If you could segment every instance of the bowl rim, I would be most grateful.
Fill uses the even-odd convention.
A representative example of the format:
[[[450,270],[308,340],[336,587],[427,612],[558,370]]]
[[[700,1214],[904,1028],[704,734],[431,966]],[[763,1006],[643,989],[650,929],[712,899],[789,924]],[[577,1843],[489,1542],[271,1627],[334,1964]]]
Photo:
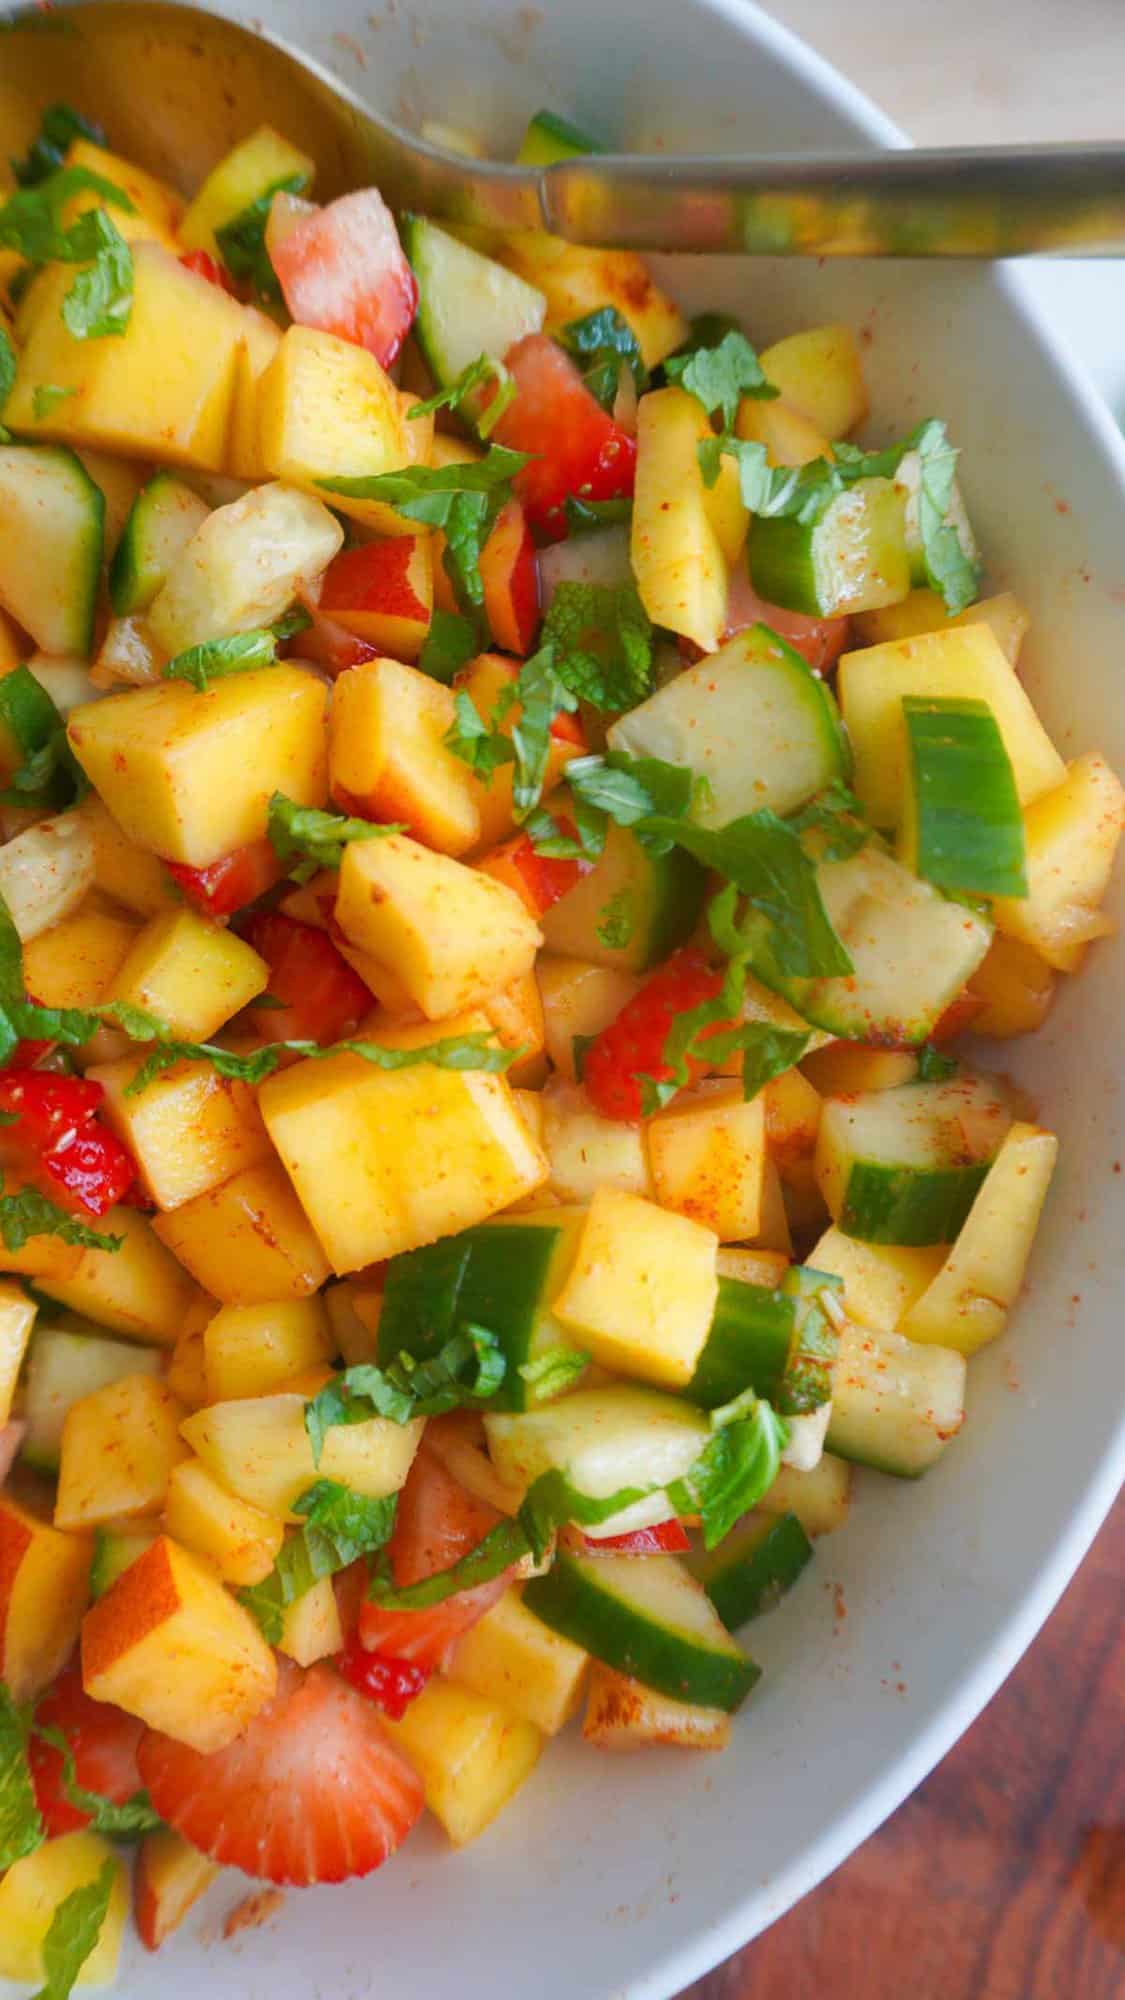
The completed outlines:
[[[620,2000],[670,2000],[759,1935],[839,1867],[918,1787],[983,1711],[1033,1641],[1079,1567],[1125,1480],[1125,1409],[1111,1446],[1092,1468],[1084,1492],[1060,1526],[1035,1583],[917,1737],[910,1750],[881,1773],[785,1869],[738,1901],[721,1921],[686,1936],[679,1947],[630,1981]],[[698,4],[767,50],[854,128],[858,139],[879,147],[907,147],[912,143],[902,129],[839,69],[753,0],[696,0]],[[1125,505],[1125,439],[1097,385],[1067,347],[1015,262],[1006,262],[996,270],[996,282],[1017,309],[1031,339],[1045,349],[1053,372],[1088,424],[1116,474]]]

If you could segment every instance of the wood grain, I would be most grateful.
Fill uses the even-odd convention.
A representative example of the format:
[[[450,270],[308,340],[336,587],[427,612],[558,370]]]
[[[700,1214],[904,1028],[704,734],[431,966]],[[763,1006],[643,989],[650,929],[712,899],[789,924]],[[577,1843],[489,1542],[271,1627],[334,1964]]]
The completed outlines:
[[[735,1958],[690,1989],[680,2000],[1123,2000],[1125,1978],[1125,1504],[1123,1497],[1039,1638],[984,1714],[926,1782],[837,1873]]]

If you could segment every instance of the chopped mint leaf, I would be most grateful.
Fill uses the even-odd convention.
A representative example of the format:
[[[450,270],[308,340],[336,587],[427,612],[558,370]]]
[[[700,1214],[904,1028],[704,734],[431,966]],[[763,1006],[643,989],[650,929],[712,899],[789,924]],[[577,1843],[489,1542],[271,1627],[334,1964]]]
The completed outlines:
[[[417,662],[420,671],[447,685],[452,683],[456,675],[479,651],[479,639],[475,625],[459,615],[436,609],[432,613],[430,627]]]
[[[568,581],[558,585],[543,623],[542,644],[553,649],[553,665],[560,680],[574,695],[605,711],[619,712],[633,707],[650,692],[652,671],[652,627],[634,584],[616,586]]]
[[[305,1424],[315,1464],[319,1465],[326,1431],[336,1426],[365,1422],[378,1415],[401,1425],[416,1417],[438,1415],[457,1408],[477,1407],[498,1393],[506,1371],[505,1357],[496,1336],[480,1326],[466,1324],[429,1360],[421,1361],[404,1351],[384,1369],[370,1363],[352,1366],[333,1378],[305,1407]]]
[[[133,301],[133,261],[131,248],[105,209],[92,209],[76,223],[72,234],[77,241],[79,230],[85,230],[81,255],[92,259],[87,268],[80,270],[63,301],[62,316],[69,331],[77,340],[123,335],[128,327]]]
[[[756,352],[741,330],[731,329],[724,332],[716,344],[698,346],[688,354],[668,357],[664,364],[665,377],[694,396],[709,416],[720,415],[725,431],[730,431],[736,421],[741,398],[774,399],[780,392],[765,377]]]
[[[125,1803],[116,1803],[82,1785],[78,1780],[75,1758],[69,1742],[63,1731],[49,1724],[32,1723],[32,1732],[53,1746],[63,1759],[63,1788],[71,1805],[88,1816],[93,1831],[115,1839],[134,1837],[159,1828],[163,1824],[144,1791],[139,1791]]]
[[[401,824],[378,824],[365,820],[301,805],[280,792],[274,792],[268,804],[268,835],[278,857],[287,867],[289,878],[298,883],[306,882],[322,869],[338,869],[341,863],[345,845],[353,841],[363,841],[405,831]]]
[[[632,892],[627,888],[622,888],[611,897],[598,913],[599,920],[596,926],[596,934],[599,940],[607,949],[620,950],[626,949],[631,940],[635,925],[635,917]]]
[[[48,106],[42,114],[39,130],[24,157],[10,162],[15,180],[23,187],[30,187],[40,183],[63,164],[66,153],[75,138],[85,138],[99,146],[106,146],[106,134],[100,126],[88,120],[67,104],[60,102]]]
[[[391,1610],[419,1610],[429,1608],[460,1592],[494,1580],[530,1552],[527,1535],[518,1520],[501,1520],[472,1550],[452,1566],[403,1589],[396,1589],[391,1573],[374,1576],[368,1590],[368,1599]]]
[[[631,520],[633,509],[633,499],[624,496],[600,501],[593,501],[569,495],[564,502],[564,513],[568,533],[571,537],[610,525],[625,523]]]
[[[483,721],[470,695],[462,688],[455,695],[455,720],[443,739],[446,747],[486,783],[499,766],[515,761],[515,751],[510,737],[497,727]]]
[[[966,552],[955,526],[948,518],[953,495],[958,452],[948,441],[944,424],[931,418],[912,434],[919,461],[918,524],[928,585],[942,596],[947,612],[952,616],[967,608],[977,597],[980,580],[980,567],[974,556]]]
[[[224,263],[233,277],[249,281],[258,299],[275,302],[281,300],[281,289],[265,244],[266,226],[274,195],[281,192],[303,194],[310,176],[299,171],[276,179],[252,203],[215,230],[215,240]]]
[[[555,334],[557,342],[581,364],[585,385],[604,409],[611,412],[617,395],[621,367],[628,366],[639,394],[648,387],[649,379],[635,332],[623,315],[613,306],[604,306],[568,324]]]
[[[120,1863],[110,1858],[103,1865],[95,1879],[78,1887],[65,1897],[55,1910],[42,1945],[42,1957],[46,1980],[33,2000],[68,2000],[81,1971],[97,1945],[116,1885]]]
[[[546,645],[525,662],[516,681],[503,689],[489,722],[484,722],[466,691],[459,690],[455,699],[455,723],[443,739],[447,747],[486,782],[500,765],[513,764],[513,799],[516,819],[522,823],[539,805],[551,742],[551,726],[558,713],[575,711],[579,703],[554,671],[554,649]],[[502,725],[514,714],[515,718],[506,731]]]
[[[668,1488],[669,1498],[680,1514],[697,1513],[701,1515],[705,1548],[712,1550],[771,1487],[779,1469],[781,1453],[788,1441],[788,1428],[768,1402],[757,1399],[751,1389],[725,1408],[711,1412],[714,1435],[687,1474]]]
[[[22,664],[0,679],[0,717],[21,749],[24,760],[0,794],[0,802],[56,813],[75,802],[88,788],[86,777],[70,749],[64,721],[50,696],[27,666]]]
[[[483,353],[465,367],[454,382],[427,399],[412,406],[406,415],[413,419],[445,409],[471,415],[474,409],[480,409],[480,392],[491,383],[496,383],[496,393],[475,419],[475,427],[481,437],[488,437],[503,414],[515,398],[517,385],[502,361]]]
[[[279,644],[310,629],[313,621],[310,614],[302,604],[295,604],[276,621],[269,629]]]
[[[62,226],[61,210],[76,193],[93,192],[103,204],[135,213],[133,201],[115,183],[84,168],[61,166],[32,186],[21,187],[0,206],[0,248],[14,250],[34,266],[50,261],[84,262],[98,254],[100,228],[91,218],[105,211],[88,210],[69,227]]]
[[[274,664],[278,647],[276,634],[270,628],[258,628],[225,637],[204,641],[174,656],[162,669],[162,677],[186,680],[200,692],[205,692],[211,680]]]
[[[240,1601],[252,1612],[270,1644],[278,1645],[283,1635],[285,1610],[321,1580],[335,1574],[363,1556],[371,1556],[389,1540],[396,1519],[397,1495],[375,1499],[357,1494],[335,1481],[320,1479],[294,1501],[292,1511],[304,1517],[302,1528],[287,1537],[271,1572],[258,1583],[240,1590]]]
[[[956,1060],[946,1055],[930,1042],[926,1042],[917,1052],[917,1076],[919,1081],[930,1082],[942,1082],[957,1074],[958,1064]]]
[[[45,1837],[27,1756],[27,1742],[31,1710],[17,1707],[4,1683],[0,1681],[0,1873],[35,1850]]]
[[[234,1054],[215,1045],[178,1040],[165,1030],[124,1089],[125,1096],[140,1094],[160,1073],[182,1060],[208,1062],[221,1077],[256,1085],[275,1071],[284,1053],[294,1053],[312,1060],[321,1060],[351,1052],[375,1067],[390,1072],[429,1063],[442,1068],[500,1074],[520,1058],[522,1051],[499,1047],[489,1030],[448,1037],[414,1048],[394,1049],[369,1040],[353,1038],[323,1047],[307,1039],[292,1039],[270,1043],[248,1055]],[[122,1010],[122,1003],[110,1002],[98,1011],[102,1017],[117,1021],[132,1035],[128,1015],[138,1010]],[[135,1039],[150,1040],[148,1033],[137,1033]]]
[[[63,401],[77,393],[74,385],[64,387],[53,384],[36,384],[32,393],[32,403],[33,415],[36,420],[44,420]],[[4,400],[0,394],[0,403]]]
[[[0,1238],[9,1251],[20,1251],[31,1237],[52,1235],[67,1243],[83,1248],[116,1252],[123,1247],[125,1238],[95,1231],[31,1186],[25,1186],[12,1193],[0,1193]],[[4,1182],[0,1176],[0,1190]]]
[[[15,380],[17,365],[15,350],[6,328],[0,323],[0,419]],[[0,444],[9,441],[10,434],[0,421]]]
[[[801,836],[806,849],[819,861],[847,859],[867,844],[872,837],[871,828],[863,821],[860,801],[848,787],[836,778],[797,812],[787,817],[786,824]]]
[[[540,1353],[534,1359],[519,1366],[518,1373],[525,1382],[536,1391],[539,1400],[546,1401],[563,1394],[584,1374],[590,1363],[591,1354],[560,1343]]]

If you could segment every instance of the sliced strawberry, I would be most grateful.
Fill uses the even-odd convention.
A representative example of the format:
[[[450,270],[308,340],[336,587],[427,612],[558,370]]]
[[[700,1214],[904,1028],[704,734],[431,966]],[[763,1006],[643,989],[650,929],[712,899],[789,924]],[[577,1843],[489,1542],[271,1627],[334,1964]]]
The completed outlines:
[[[290,314],[298,324],[319,328],[367,348],[384,368],[389,368],[399,353],[411,325],[418,301],[417,281],[401,247],[393,217],[377,188],[368,188],[344,196],[299,218],[281,240],[271,241],[270,253]]]
[[[179,261],[185,268],[202,277],[208,282],[232,296],[236,296],[236,289],[229,275],[223,266],[205,250],[196,249],[180,255]]]
[[[685,1552],[690,1548],[690,1538],[679,1519],[672,1519],[655,1525],[600,1539],[580,1534],[581,1554],[594,1557],[620,1555],[644,1557],[661,1554],[677,1554]]]
[[[466,1492],[424,1445],[417,1454],[399,1498],[395,1528],[388,1548],[395,1585],[401,1589],[446,1569],[477,1546],[502,1517],[494,1508]],[[510,1581],[509,1571],[498,1578],[454,1595],[425,1610],[393,1611],[365,1601],[360,1611],[359,1631],[362,1642],[369,1651],[431,1670],[441,1666],[453,1644],[502,1596]]]
[[[211,1859],[280,1885],[304,1886],[372,1873],[399,1847],[423,1811],[423,1791],[415,1772],[384,1734],[373,1706],[325,1665],[305,1671],[279,1657],[277,1696],[227,1749],[206,1756],[156,1731],[144,1733],[138,1761],[154,1807],[165,1821]]]
[[[635,1122],[643,1116],[645,1078],[658,1082],[671,1081],[674,1072],[665,1060],[666,1043],[678,1017],[719,996],[724,978],[697,946],[684,946],[652,974],[611,1023],[601,1030],[585,1053],[584,1081],[589,1097],[603,1117]],[[690,1055],[686,1061],[692,1081],[707,1073],[707,1062]],[[699,1042],[722,1030],[722,1023],[700,1030]]]
[[[847,643],[851,623],[847,617],[819,619],[769,604],[754,591],[743,564],[738,564],[731,570],[726,619],[722,635],[723,642],[758,622],[765,623],[800,654],[815,671],[824,674],[833,666]]]
[[[271,843],[264,839],[239,847],[206,867],[198,868],[178,863],[165,864],[180,889],[203,914],[215,918],[230,915],[254,902],[282,879],[285,871]]]
[[[481,552],[480,567],[486,616],[494,643],[499,649],[524,657],[532,652],[540,621],[540,587],[537,554],[520,501],[513,499],[503,506]]]
[[[257,913],[245,927],[245,938],[270,967],[269,993],[283,1006],[259,1012],[255,1024],[264,1040],[312,1039],[326,1045],[352,1033],[374,1004],[370,990],[348,964],[324,931],[275,911]]]
[[[93,1700],[84,1691],[79,1663],[76,1657],[36,1706],[34,1723],[58,1729],[65,1736],[74,1758],[77,1783],[115,1804],[125,1804],[144,1787],[136,1756],[145,1725],[116,1707]],[[91,1817],[72,1804],[64,1787],[64,1761],[61,1751],[33,1732],[27,1748],[37,1803],[49,1838],[86,1828]]]
[[[430,1670],[415,1663],[369,1651],[356,1633],[336,1659],[337,1669],[349,1683],[394,1719],[401,1719],[410,1703],[422,1691],[430,1677]]]
[[[635,479],[636,441],[617,427],[585,385],[575,364],[551,338],[533,333],[514,345],[504,359],[517,385],[517,396],[498,422],[493,435],[497,443],[532,455],[513,483],[531,529],[546,539],[559,539],[567,533],[564,504],[568,496],[596,501],[631,495]]]

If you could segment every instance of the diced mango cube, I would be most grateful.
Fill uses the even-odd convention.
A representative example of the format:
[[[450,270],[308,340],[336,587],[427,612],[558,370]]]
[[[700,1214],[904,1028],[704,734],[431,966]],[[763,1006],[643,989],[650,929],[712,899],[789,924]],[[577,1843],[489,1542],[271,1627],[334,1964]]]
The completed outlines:
[[[25,988],[43,1006],[91,1008],[103,999],[137,936],[137,925],[126,913],[103,908],[89,896],[71,916],[24,944],[23,961]]]
[[[284,1538],[281,1520],[228,1491],[197,1458],[186,1458],[172,1469],[164,1510],[165,1531],[176,1541],[213,1562],[223,1581],[238,1588],[261,1582],[272,1570]]]
[[[631,559],[642,601],[653,622],[689,639],[707,653],[717,650],[725,621],[728,586],[727,562],[711,516],[711,499],[704,484],[696,449],[711,433],[709,421],[699,402],[685,390],[670,387],[644,395],[638,407],[636,484],[631,539]]]
[[[760,1229],[766,1145],[765,1107],[761,1093],[745,1102],[740,1084],[703,1084],[682,1093],[670,1107],[650,1120],[646,1127],[655,1198],[663,1206],[707,1226],[723,1242],[753,1239]]]
[[[1011,592],[1004,592],[972,604],[956,616],[950,617],[940,593],[926,588],[914,589],[901,603],[852,616],[852,634],[862,646],[913,638],[923,633],[979,624],[989,625],[1006,657],[1014,668],[1030,621],[1025,607]]]
[[[18,1284],[0,1280],[0,1429],[8,1422],[22,1365],[36,1316],[36,1305]]]
[[[546,1163],[519,1114],[505,1078],[480,1071],[447,1069],[431,1064],[383,1072],[356,1056],[346,1054],[295,1066],[268,1079],[261,1092],[261,1109],[272,1139],[335,1270],[342,1274],[482,1222],[537,1186],[546,1178]],[[434,1037],[425,1026],[394,1038],[423,1044]],[[464,1032],[464,1022],[446,1022],[444,1032]]]
[[[337,1654],[343,1645],[342,1624],[331,1577],[322,1577],[284,1610],[282,1621],[282,1633],[277,1647],[304,1668],[320,1659]]]
[[[591,1658],[584,1648],[549,1628],[527,1608],[518,1589],[510,1589],[457,1643],[447,1669],[450,1678],[492,1699],[550,1736],[559,1732],[577,1711]]]
[[[97,793],[91,790],[75,810],[85,822],[93,844],[95,885],[104,895],[134,914],[145,917],[160,913],[177,904],[177,896],[170,878],[157,856],[128,839]]]
[[[633,1194],[602,1188],[591,1203],[573,1267],[554,1305],[554,1314],[576,1333],[595,1361],[611,1369],[661,1386],[682,1387],[690,1380],[708,1334],[718,1294],[716,1263],[717,1239],[713,1231],[684,1216],[672,1214]]]
[[[673,1699],[595,1661],[590,1678],[589,1698],[582,1733],[585,1741],[612,1752],[626,1752],[654,1746],[709,1750],[725,1749],[730,1740],[731,1716],[722,1710]]]
[[[543,1002],[546,1051],[554,1068],[571,1080],[575,1079],[574,1038],[594,1035],[614,1020],[642,983],[635,975],[613,968],[543,953],[536,962],[535,974]]]
[[[327,800],[326,689],[317,677],[299,666],[283,664],[218,680],[202,693],[181,680],[130,690],[75,709],[67,722],[71,747],[127,838],[168,858],[200,868],[266,835],[269,796],[278,789],[302,804],[322,806]]]
[[[785,401],[802,413],[823,437],[833,440],[845,438],[867,415],[868,401],[858,341],[849,325],[835,323],[799,331],[764,349],[759,356],[763,372]]]
[[[253,1304],[306,1296],[318,1290],[330,1273],[329,1264],[280,1163],[272,1160],[239,1173],[218,1187],[155,1219],[153,1226],[157,1236],[211,1296],[224,1304]]]
[[[771,466],[801,466],[818,458],[830,456],[830,445],[809,418],[782,398],[764,399],[745,396],[740,403],[736,427],[738,438],[764,444],[768,462]],[[875,617],[887,614],[875,613]]]
[[[481,1834],[529,1776],[538,1759],[544,1740],[538,1728],[469,1688],[435,1678],[430,1680],[399,1721],[385,1720],[384,1726],[410,1759],[422,1780],[427,1804],[456,1846],[462,1846]]]
[[[1094,751],[1074,760],[1060,785],[1035,799],[1024,814],[1028,897],[995,897],[992,910],[999,931],[1032,947],[1047,964],[1061,971],[1076,971],[1089,941],[1113,930],[1113,921],[1100,911],[1125,820],[1125,789],[1104,759]]]
[[[92,1699],[113,1703],[204,1754],[225,1748],[272,1698],[276,1688],[276,1661],[251,1614],[233,1598],[207,1563],[163,1534],[124,1572],[88,1613],[82,1628],[83,1685]]]
[[[49,1273],[36,1277],[39,1287],[61,1303],[130,1338],[162,1346],[174,1346],[200,1296],[194,1283],[157,1237],[147,1218],[136,1209],[123,1205],[110,1210],[97,1224],[102,1233],[125,1237],[119,1251],[81,1250],[76,1266],[59,1276]]]
[[[181,264],[175,254],[156,242],[141,241],[133,244],[133,303],[126,332],[113,338],[79,339],[70,332],[62,316],[63,301],[75,279],[72,265],[47,265],[37,283],[15,385],[6,407],[6,420],[22,434],[94,446],[126,455],[220,471],[224,463],[238,348],[243,329],[243,308],[227,294]],[[34,391],[44,383],[74,391],[37,416]]]
[[[1009,1309],[1018,1297],[1057,1157],[1058,1143],[1054,1135],[1019,1121],[1010,1127],[964,1224],[941,1269],[899,1322],[899,1330],[911,1340],[948,1346],[968,1356],[1004,1331]]]
[[[974,1032],[988,1037],[1007,1038],[1033,1032],[1045,1020],[1054,996],[1056,981],[1054,970],[1031,946],[998,930],[986,956],[969,981],[969,991],[983,1004],[973,1019]]]
[[[56,1676],[73,1648],[89,1598],[89,1582],[93,1545],[90,1535],[62,1533],[50,1521],[50,1489],[20,1489],[20,1497],[9,1487],[0,1492],[0,1678],[17,1704],[37,1696]]]
[[[417,534],[417,526],[382,501],[327,492],[319,482],[380,475],[400,469],[414,461],[408,422],[396,388],[373,355],[355,343],[316,328],[291,325],[257,384],[258,440],[262,457],[272,475],[330,502],[338,510],[382,534]]]
[[[225,154],[205,178],[182,217],[179,229],[181,240],[190,248],[202,249],[214,256],[220,255],[214,231],[233,220],[269,188],[282,181],[299,182],[303,191],[312,183],[316,163],[270,125],[261,125]]]
[[[388,657],[361,663],[340,677],[335,688],[329,730],[330,785],[334,797],[347,811],[385,822],[404,822],[414,838],[449,855],[463,854],[480,839],[480,817],[476,801],[478,786],[468,766],[448,749],[444,740],[456,720],[453,691],[415,668]]]
[[[93,188],[80,189],[61,207],[62,224],[68,228],[79,215],[95,207],[105,207],[125,241],[156,240],[177,253],[176,233],[185,208],[181,197],[168,185],[127,160],[83,137],[75,138],[67,151],[65,165],[96,175],[120,188],[133,205],[131,210],[104,202],[100,194]]]
[[[236,364],[227,454],[227,469],[234,477],[261,481],[269,478],[269,468],[262,453],[259,416],[259,385],[280,344],[281,332],[275,321],[252,307],[247,307]]]
[[[135,1918],[139,1935],[149,1950],[156,1950],[179,1925],[199,1896],[203,1894],[219,1873],[218,1866],[170,1828],[161,1828],[144,1836],[138,1848],[134,1895]]]
[[[208,1062],[181,1062],[157,1075],[141,1092],[130,1094],[129,1088],[143,1060],[135,1054],[85,1071],[88,1078],[103,1085],[103,1115],[126,1144],[137,1163],[141,1186],[161,1210],[172,1209],[269,1157],[272,1151],[252,1094],[245,1084],[222,1079]]]
[[[179,1038],[202,1042],[266,988],[269,980],[269,965],[243,940],[222,925],[208,921],[190,910],[182,909],[151,919],[137,938],[109,990],[109,997],[153,1014]]]
[[[491,651],[479,654],[454,678],[454,693],[467,693],[484,725],[492,728],[497,709],[507,702],[497,726],[501,734],[510,738],[522,719],[522,704],[510,700],[518,677],[518,663],[504,654]],[[486,781],[469,774],[480,820],[479,843],[482,849],[492,850],[511,835],[516,827],[513,793],[513,765],[501,763]],[[583,753],[583,741],[565,738],[550,732],[541,788],[545,796],[559,783],[569,762]],[[455,599],[448,609],[457,610]]]
[[[169,1389],[149,1373],[125,1376],[80,1399],[68,1410],[63,1426],[55,1520],[56,1527],[73,1530],[156,1513],[163,1507],[173,1466],[187,1455],[178,1430],[186,1412]]]
[[[186,1419],[182,1433],[214,1478],[242,1499],[280,1520],[296,1521],[292,1505],[319,1478],[333,1480],[368,1498],[382,1498],[400,1490],[408,1473],[424,1428],[421,1418],[400,1425],[378,1416],[353,1425],[333,1426],[326,1432],[319,1463],[315,1463],[305,1423],[306,1395],[292,1391],[261,1397],[214,1404]]]
[[[71,1895],[94,1886],[106,1865],[114,1871],[109,1903],[94,1945],[79,1971],[75,1982],[79,1987],[108,1985],[115,1978],[129,1903],[126,1868],[107,1839],[89,1830],[72,1832],[48,1841],[13,1864],[0,1882],[0,1977],[41,1987],[44,1993],[59,1991],[44,1955],[44,1945],[57,1912]]]
[[[347,940],[395,973],[412,1000],[431,1022],[453,1015],[506,988],[531,969],[541,937],[537,924],[512,890],[448,856],[434,853],[404,835],[350,844],[344,850],[335,917]]]
[[[599,1114],[580,1085],[567,1085],[555,1079],[538,1099],[543,1148],[550,1164],[549,1192],[561,1203],[587,1203],[602,1185],[654,1198],[653,1179],[641,1126]]]
[[[307,1298],[289,1298],[267,1304],[222,1307],[204,1330],[204,1349],[210,1401],[218,1402],[268,1394],[307,1370],[332,1359],[335,1347],[324,1304],[319,1296]]]

